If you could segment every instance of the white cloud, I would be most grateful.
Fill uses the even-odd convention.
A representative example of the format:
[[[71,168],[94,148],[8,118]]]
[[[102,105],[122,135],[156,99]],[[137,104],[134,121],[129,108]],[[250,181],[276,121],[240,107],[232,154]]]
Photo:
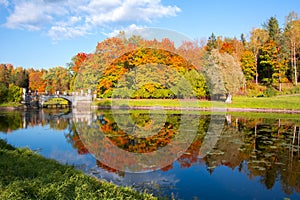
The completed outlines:
[[[8,0],[0,0],[0,5],[2,5],[6,7],[8,7],[9,3]]]
[[[76,27],[70,26],[52,26],[48,32],[48,36],[50,36],[53,40],[68,39],[75,38],[73,37],[83,36],[89,33],[89,29],[82,26],[74,26]]]
[[[105,35],[109,37],[114,37],[118,35],[121,31],[125,31],[125,33],[130,33],[138,30],[141,29],[146,28],[143,26],[137,26],[136,24],[132,24],[127,27],[119,29],[116,29],[109,33],[102,33]]]
[[[113,27],[117,27],[128,26],[134,23],[151,23],[153,20],[164,17],[175,16],[181,10],[176,6],[166,6],[162,4],[161,0],[77,0],[33,0],[29,1],[25,0],[16,0],[12,2],[13,7],[6,21],[5,26],[14,29],[21,29],[39,31],[41,30],[46,32],[53,40],[82,36],[100,28]],[[0,0],[0,4],[8,5],[8,0]]]

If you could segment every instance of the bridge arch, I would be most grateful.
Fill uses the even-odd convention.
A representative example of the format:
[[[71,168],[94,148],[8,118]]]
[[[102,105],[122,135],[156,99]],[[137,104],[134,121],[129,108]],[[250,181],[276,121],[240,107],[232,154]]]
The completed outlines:
[[[39,102],[41,107],[43,107],[45,102],[46,102],[52,99],[56,98],[63,99],[68,101],[68,105],[71,106],[73,105],[73,98],[74,98],[73,96],[61,95],[44,95],[40,96]]]

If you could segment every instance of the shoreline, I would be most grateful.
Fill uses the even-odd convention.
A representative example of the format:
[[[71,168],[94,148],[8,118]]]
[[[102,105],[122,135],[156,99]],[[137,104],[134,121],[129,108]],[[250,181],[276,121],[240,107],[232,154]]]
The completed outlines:
[[[93,105],[92,104],[91,109],[95,110],[98,109],[110,109],[131,110],[176,110],[197,111],[210,111],[231,112],[247,112],[268,113],[277,113],[296,114],[300,114],[300,110],[295,109],[291,109],[265,108],[233,108],[223,107],[225,108],[219,107],[186,107],[166,106],[106,106],[108,105],[102,106],[97,106]],[[18,111],[27,109],[26,106],[22,105],[20,106],[4,106],[0,107],[0,111]]]
[[[20,106],[0,106],[0,111],[10,111],[21,110],[25,110],[26,108],[26,106],[22,105]]]
[[[3,162],[0,162],[0,192],[0,199],[27,199],[28,197],[32,197],[32,199],[54,199],[58,197],[62,199],[111,199],[115,198],[120,199],[159,199],[150,193],[140,192],[130,187],[117,185],[89,175],[74,167],[66,164],[62,164],[53,159],[44,157],[31,150],[24,148],[16,148],[0,138],[0,154]]]
[[[259,108],[231,108],[211,107],[209,108],[205,107],[201,108],[193,107],[178,107],[172,106],[174,107],[168,106],[91,106],[92,109],[110,109],[131,110],[177,110],[198,111],[212,111],[233,112],[247,112],[268,113],[281,113],[296,114],[300,114],[300,110],[289,109],[285,109]]]

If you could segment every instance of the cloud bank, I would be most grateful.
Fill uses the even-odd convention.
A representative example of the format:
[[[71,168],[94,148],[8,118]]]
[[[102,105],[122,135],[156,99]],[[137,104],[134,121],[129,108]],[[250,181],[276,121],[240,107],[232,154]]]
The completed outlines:
[[[6,0],[0,0],[0,6],[3,6],[9,11],[4,26],[11,29],[17,29],[33,31],[43,31],[54,40],[58,40],[72,38],[85,35],[102,30],[109,30],[112,32],[125,26],[132,27],[132,24],[150,23],[160,18],[177,16],[175,15],[182,10],[176,6],[170,5],[163,5],[161,0],[77,0],[14,0],[10,2]]]

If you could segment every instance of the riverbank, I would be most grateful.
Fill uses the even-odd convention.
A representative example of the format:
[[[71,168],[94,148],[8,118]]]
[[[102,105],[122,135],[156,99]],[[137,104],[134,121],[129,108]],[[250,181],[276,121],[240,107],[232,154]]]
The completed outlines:
[[[149,194],[143,193],[139,193],[128,187],[120,187],[105,181],[100,181],[93,177],[86,175],[82,172],[75,169],[73,167],[60,164],[56,161],[45,158],[27,149],[23,149],[15,148],[4,141],[0,139],[0,156],[1,160],[0,165],[0,199],[158,199]]]
[[[108,108],[131,109],[154,109],[177,110],[195,110],[204,111],[217,110],[231,112],[261,112],[284,113],[300,113],[300,95],[296,95],[292,96],[284,96],[257,98],[238,96],[234,97],[232,103],[228,104],[224,102],[216,101],[194,100],[163,99],[99,99],[93,103],[93,108]]]
[[[0,104],[0,111],[5,111],[20,110],[25,109],[25,106],[23,104],[14,102],[10,102],[8,103],[4,103]]]
[[[108,109],[112,108],[117,109],[148,109],[181,110],[207,111],[216,110],[230,112],[257,112],[280,113],[295,113],[300,114],[300,94],[295,95],[290,95],[271,97],[262,97],[258,98],[241,96],[235,96],[231,104],[219,101],[212,101],[192,99],[98,99],[93,102],[91,106],[95,109]],[[7,103],[5,104],[0,104],[0,111],[20,110],[25,109],[24,105],[17,103]]]

